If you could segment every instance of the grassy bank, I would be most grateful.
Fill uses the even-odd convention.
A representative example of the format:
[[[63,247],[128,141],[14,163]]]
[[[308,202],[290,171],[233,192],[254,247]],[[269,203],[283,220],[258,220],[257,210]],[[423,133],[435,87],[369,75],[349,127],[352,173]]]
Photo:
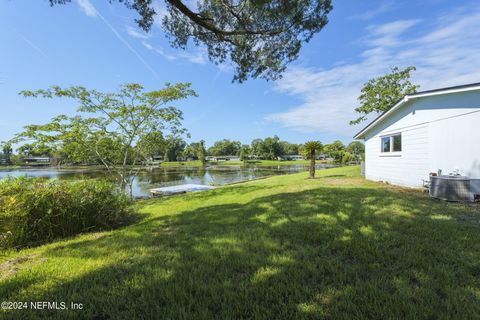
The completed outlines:
[[[306,173],[275,177],[193,194],[140,202],[136,205],[143,218],[140,222],[122,229],[109,232],[93,233],[19,252],[9,252],[0,257],[0,297],[6,301],[60,301],[82,303],[84,310],[45,310],[8,312],[0,316],[18,319],[45,317],[60,319],[68,318],[125,319],[149,318],[220,319],[258,318],[269,319],[318,319],[452,318],[473,319],[480,315],[480,215],[478,206],[448,203],[432,200],[424,193],[364,181],[358,174],[359,167],[346,167],[319,171],[319,179],[309,180]]]

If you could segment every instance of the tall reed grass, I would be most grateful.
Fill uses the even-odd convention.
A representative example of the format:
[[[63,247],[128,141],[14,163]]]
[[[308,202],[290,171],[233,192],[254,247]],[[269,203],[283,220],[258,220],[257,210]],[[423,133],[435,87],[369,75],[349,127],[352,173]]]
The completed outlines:
[[[22,178],[8,178],[0,181],[0,247],[29,246],[40,244],[59,238],[66,237],[83,232],[113,228],[122,224],[128,216],[128,198],[122,193],[117,191],[114,185],[105,181],[96,180],[74,181],[44,180],[46,179],[20,177]]]

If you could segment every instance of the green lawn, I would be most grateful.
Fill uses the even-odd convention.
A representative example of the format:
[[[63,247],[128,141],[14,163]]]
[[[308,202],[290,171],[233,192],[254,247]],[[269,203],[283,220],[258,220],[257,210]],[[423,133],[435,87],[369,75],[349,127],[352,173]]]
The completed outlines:
[[[142,218],[137,223],[119,230],[84,235],[32,249],[0,256],[0,301],[59,301],[82,303],[85,308],[80,311],[31,311],[0,313],[0,318],[25,319],[38,317],[104,319],[212,319],[413,319],[478,319],[480,311],[480,208],[476,205],[453,204],[432,200],[424,193],[365,181],[358,175],[358,166],[319,171],[319,179],[309,180],[306,173],[274,177],[209,191],[141,202],[137,206]]]

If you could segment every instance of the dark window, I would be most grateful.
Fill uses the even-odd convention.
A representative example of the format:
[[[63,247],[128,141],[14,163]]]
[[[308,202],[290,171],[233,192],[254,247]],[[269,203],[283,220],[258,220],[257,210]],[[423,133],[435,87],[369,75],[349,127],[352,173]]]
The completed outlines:
[[[390,152],[390,137],[382,137],[381,140],[381,151],[384,152]]]
[[[381,151],[382,153],[393,152],[401,152],[402,150],[402,141],[401,134],[397,134],[395,135],[381,137]]]
[[[392,135],[393,145],[393,150],[391,151],[398,152],[402,151],[402,141],[401,134],[393,136]]]

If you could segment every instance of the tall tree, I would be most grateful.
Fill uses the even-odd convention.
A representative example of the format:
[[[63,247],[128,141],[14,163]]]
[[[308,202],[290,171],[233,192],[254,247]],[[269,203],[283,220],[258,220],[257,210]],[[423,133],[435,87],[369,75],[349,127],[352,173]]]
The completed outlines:
[[[300,151],[300,146],[302,145],[286,142],[288,141],[280,141],[280,144],[282,155],[298,155]]]
[[[138,141],[136,145],[138,151],[143,158],[147,161],[151,161],[156,156],[164,155],[164,151],[166,147],[166,142],[163,136],[162,132],[155,131],[150,133],[143,135]]]
[[[417,70],[413,65],[401,70],[397,67],[393,68],[390,73],[370,80],[364,84],[361,90],[361,94],[358,99],[361,105],[354,110],[361,115],[357,119],[350,121],[350,124],[357,124],[365,120],[370,113],[380,113],[386,111],[405,95],[415,93],[420,86],[410,83],[410,72]]]
[[[308,141],[303,145],[303,149],[307,156],[310,160],[309,173],[309,177],[313,179],[314,177],[315,179],[315,164],[317,152],[321,152],[321,151],[323,147],[320,141]]]
[[[362,142],[358,141],[354,141],[349,144],[348,145],[345,149],[348,153],[350,153],[355,161],[361,161],[364,157],[365,150],[365,146]]]
[[[198,148],[197,143],[191,143],[185,147],[182,153],[185,158],[188,159],[193,159],[197,157],[197,152]]]
[[[262,158],[263,156],[263,140],[258,138],[251,141],[251,155],[255,157],[259,157]]]
[[[213,146],[208,149],[208,153],[211,155],[216,156],[218,156],[239,155],[241,147],[241,142],[239,141],[233,141],[226,139],[222,139],[224,140],[216,141]]]
[[[87,150],[93,152],[110,173],[119,179],[122,190],[127,189],[132,197],[132,186],[137,170],[134,166],[142,155],[136,143],[154,132],[169,132],[169,136],[179,136],[187,131],[181,127],[182,111],[167,105],[171,102],[197,95],[190,88],[190,84],[168,84],[163,89],[147,92],[138,84],[126,84],[121,86],[118,92],[112,93],[104,93],[77,86],[66,88],[55,86],[46,90],[28,91],[22,91],[21,95],[26,97],[63,98],[70,98],[77,101],[79,105],[77,109],[78,116],[71,118],[64,116],[60,116],[49,124],[30,128],[26,131],[34,132],[53,147],[63,146],[73,140]],[[78,126],[81,130],[75,131]]]
[[[279,137],[275,135],[274,137],[268,137],[263,140],[264,156],[266,158],[272,160],[277,160],[277,158],[283,154],[282,150]]]
[[[204,165],[206,160],[205,153],[206,155],[205,145],[205,141],[203,140],[201,140],[198,145],[197,156],[200,162]]]
[[[345,146],[344,145],[341,141],[337,140],[333,142],[324,146],[324,150],[327,155],[332,158],[333,158],[335,162],[342,162],[342,157],[345,150]]]
[[[167,137],[164,152],[164,159],[167,161],[178,161],[179,159],[182,155],[187,145],[185,141],[178,135],[171,135]]]
[[[241,148],[239,157],[241,162],[247,160],[251,152],[251,149],[249,145],[244,144]]]
[[[3,159],[4,157],[5,164],[10,165],[11,163],[11,158],[13,151],[12,146],[10,142],[4,142],[0,143],[0,144],[3,155]]]
[[[327,16],[332,9],[331,0],[263,0],[259,1],[245,0],[222,0],[218,1],[202,0],[195,1],[164,0],[166,13],[163,18],[162,25],[168,36],[173,47],[185,49],[191,39],[195,45],[206,47],[210,60],[217,64],[228,60],[233,63],[235,70],[234,81],[242,82],[251,77],[255,78],[260,77],[270,80],[277,79],[285,69],[287,64],[297,59],[301,48],[304,43],[308,43],[315,34],[321,31],[328,22]],[[142,30],[149,31],[159,11],[158,7],[153,0],[117,0],[138,13],[140,18],[135,20]],[[70,3],[72,0],[49,0],[51,5]]]
[[[33,144],[27,143],[28,144],[24,144],[18,147],[16,150],[20,156],[29,156],[33,155],[33,151],[35,148]]]
[[[268,137],[264,139],[254,139],[251,143],[252,154],[264,159],[275,160],[280,156],[284,154],[284,151],[281,143],[279,137],[275,135],[272,137]]]

